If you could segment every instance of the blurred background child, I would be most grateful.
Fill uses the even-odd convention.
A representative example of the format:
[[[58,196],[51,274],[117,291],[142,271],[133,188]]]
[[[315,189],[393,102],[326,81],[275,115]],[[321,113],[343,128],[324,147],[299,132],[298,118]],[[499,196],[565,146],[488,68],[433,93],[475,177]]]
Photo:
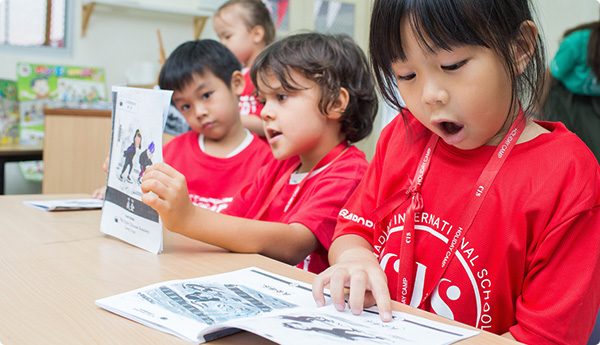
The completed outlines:
[[[550,67],[552,79],[550,88],[543,109],[544,119],[563,122],[567,128],[579,136],[588,146],[600,163],[600,21],[581,25],[566,31],[562,41]]]
[[[264,138],[264,134],[260,115],[262,106],[255,96],[255,87],[250,79],[250,67],[260,52],[267,46],[275,40],[275,27],[268,10],[261,0],[229,0],[218,9],[213,20],[213,27],[221,42],[234,53],[243,66],[242,72],[247,85],[240,96],[239,106],[243,125],[254,133]]]

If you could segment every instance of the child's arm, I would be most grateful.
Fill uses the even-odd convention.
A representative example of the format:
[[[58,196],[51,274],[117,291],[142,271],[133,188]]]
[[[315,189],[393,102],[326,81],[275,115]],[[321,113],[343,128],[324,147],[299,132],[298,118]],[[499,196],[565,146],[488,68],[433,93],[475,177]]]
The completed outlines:
[[[250,131],[256,134],[261,137],[265,137],[264,130],[262,120],[259,116],[251,115],[247,115],[245,116],[241,116],[242,125]]]
[[[145,172],[141,186],[143,193],[153,192],[155,194],[144,194],[141,200],[158,212],[166,228],[170,230],[191,238],[224,248],[234,252],[251,253],[258,253],[291,264],[298,264],[318,247],[318,239],[306,226],[296,223],[288,224],[260,221],[220,214],[209,210],[194,206],[189,198],[185,177],[167,164],[159,163],[151,166]]]
[[[348,304],[353,314],[360,314],[363,308],[377,304],[382,321],[391,321],[391,300],[387,285],[387,279],[377,260],[374,255],[372,246],[363,238],[357,235],[342,235],[333,242],[329,252],[329,259],[332,266],[317,276],[313,282],[313,295],[317,305],[321,306],[325,304],[323,290],[326,285],[330,285],[331,298],[336,308],[341,311],[345,309],[344,291],[346,287],[350,287]]]

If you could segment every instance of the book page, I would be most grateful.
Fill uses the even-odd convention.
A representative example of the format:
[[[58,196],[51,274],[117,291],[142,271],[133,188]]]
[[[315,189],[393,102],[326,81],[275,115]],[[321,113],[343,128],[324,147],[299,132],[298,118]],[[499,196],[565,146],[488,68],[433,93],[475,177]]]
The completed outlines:
[[[338,312],[331,304],[321,308],[299,309],[288,311],[279,311],[274,314],[258,318],[233,320],[218,326],[242,329],[254,333],[277,343],[293,345],[315,344],[326,345],[355,343],[363,345],[391,345],[400,344],[423,345],[437,345],[450,344],[478,334],[477,331],[447,325],[405,313],[399,312],[393,312],[393,321],[384,324],[377,313],[364,312],[359,316],[353,315],[348,309],[343,312]],[[212,332],[213,328],[206,331]]]
[[[113,86],[113,97],[112,137],[106,190],[100,228],[102,232],[111,235],[131,244],[154,253],[159,253],[162,249],[162,223],[157,212],[141,201],[142,192],[140,187],[145,169],[152,164],[163,161],[162,152],[162,136],[172,93],[172,91],[143,89]]]

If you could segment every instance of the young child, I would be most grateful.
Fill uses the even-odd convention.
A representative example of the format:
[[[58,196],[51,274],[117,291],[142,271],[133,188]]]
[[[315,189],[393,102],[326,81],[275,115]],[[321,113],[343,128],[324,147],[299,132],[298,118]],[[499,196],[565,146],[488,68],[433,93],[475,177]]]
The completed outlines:
[[[359,314],[364,306],[377,302],[382,320],[391,320],[390,298],[479,328],[532,344],[584,344],[591,331],[600,301],[600,170],[592,154],[578,138],[560,123],[536,122],[527,115],[531,106],[537,102],[544,73],[543,47],[531,15],[528,0],[439,0],[435,1],[375,0],[371,21],[370,52],[377,79],[386,99],[399,106],[393,92],[396,86],[406,105],[399,116],[382,131],[375,155],[363,180],[340,214],[329,256],[332,266],[316,278],[313,284],[313,294],[318,305],[324,305],[323,287],[330,284],[333,304],[341,311],[345,308],[344,287],[350,287],[348,305],[352,313]]]
[[[600,163],[600,20],[567,30],[556,54],[550,65],[551,79],[551,87],[545,101],[543,111],[545,118],[550,121],[562,121],[567,128],[579,136],[588,146]]]
[[[164,161],[185,176],[190,199],[196,205],[219,212],[225,209],[240,189],[251,181],[262,166],[274,159],[267,144],[242,126],[237,105],[239,96],[245,85],[240,64],[232,53],[221,43],[211,40],[198,40],[184,43],[175,49],[166,61],[159,76],[159,86],[163,89],[174,90],[172,102],[185,118],[192,130],[173,138],[163,149]]]
[[[213,20],[213,27],[222,43],[231,50],[244,67],[242,71],[247,85],[240,96],[239,105],[243,125],[254,133],[264,137],[263,127],[260,118],[262,106],[255,96],[255,88],[250,79],[250,67],[260,52],[267,46],[275,40],[275,27],[268,10],[261,0],[228,0],[217,11]]]
[[[365,56],[357,45],[347,36],[332,36],[310,33],[288,37],[267,47],[254,62],[251,75],[257,86],[259,97],[264,106],[261,116],[264,122],[266,137],[277,160],[261,169],[252,183],[243,188],[222,215],[195,207],[188,201],[184,176],[165,164],[156,164],[148,168],[141,186],[144,194],[141,200],[159,212],[166,228],[189,237],[222,247],[234,252],[259,253],[317,273],[328,266],[327,253],[339,211],[361,179],[368,166],[364,154],[355,147],[348,144],[359,140],[370,134],[377,109],[377,99]]]

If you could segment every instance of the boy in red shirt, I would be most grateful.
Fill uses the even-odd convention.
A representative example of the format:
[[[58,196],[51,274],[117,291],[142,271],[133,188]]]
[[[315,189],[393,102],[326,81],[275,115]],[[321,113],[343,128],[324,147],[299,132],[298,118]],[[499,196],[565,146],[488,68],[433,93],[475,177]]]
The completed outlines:
[[[159,86],[163,89],[174,90],[172,103],[186,119],[191,130],[176,137],[163,147],[164,161],[186,177],[188,193],[193,204],[218,212],[225,209],[239,190],[253,179],[259,169],[273,159],[272,155],[267,144],[243,127],[238,108],[238,99],[245,86],[240,64],[232,53],[219,42],[211,40],[188,41],[176,48],[166,61],[159,76]]]
[[[347,36],[332,36],[310,33],[288,37],[267,47],[255,60],[251,73],[264,107],[261,114],[267,139],[277,161],[272,162],[260,170],[253,182],[241,190],[223,215],[193,207],[186,197],[186,182],[182,175],[165,164],[155,164],[147,170],[142,185],[143,201],[158,211],[166,227],[171,231],[237,252],[259,253],[318,273],[328,266],[327,255],[339,211],[362,178],[367,165],[364,154],[349,143],[358,141],[370,134],[377,109],[377,99],[365,56],[358,46]]]

